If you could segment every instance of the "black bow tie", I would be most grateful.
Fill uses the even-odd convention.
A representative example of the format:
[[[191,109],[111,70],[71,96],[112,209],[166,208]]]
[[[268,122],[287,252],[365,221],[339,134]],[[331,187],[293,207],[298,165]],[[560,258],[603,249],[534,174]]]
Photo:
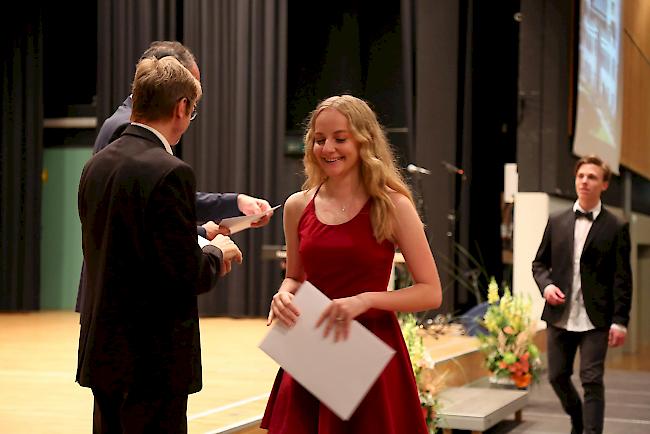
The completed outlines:
[[[593,221],[593,212],[590,211],[590,212],[585,213],[577,209],[575,211],[575,217],[578,218],[582,217],[586,218],[590,221]]]

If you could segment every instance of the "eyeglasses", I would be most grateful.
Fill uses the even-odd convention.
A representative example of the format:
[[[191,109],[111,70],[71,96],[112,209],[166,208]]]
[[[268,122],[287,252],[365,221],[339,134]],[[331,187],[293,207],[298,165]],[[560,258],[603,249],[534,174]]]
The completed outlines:
[[[191,112],[189,120],[192,121],[195,119],[198,113],[197,108],[197,104],[195,103],[194,102],[193,107],[192,112]],[[190,100],[190,99],[186,97],[184,98],[189,104]]]

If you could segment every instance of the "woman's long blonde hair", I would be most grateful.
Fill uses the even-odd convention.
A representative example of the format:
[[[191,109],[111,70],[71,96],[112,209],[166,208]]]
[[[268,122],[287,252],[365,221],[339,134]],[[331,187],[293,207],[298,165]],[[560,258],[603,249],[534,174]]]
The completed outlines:
[[[329,108],[335,109],[347,118],[352,135],[359,144],[360,158],[361,162],[360,171],[361,179],[366,191],[372,200],[371,213],[371,221],[374,235],[378,242],[388,239],[392,239],[395,216],[394,205],[389,194],[391,189],[406,196],[413,203],[412,193],[397,168],[395,157],[384,131],[377,119],[375,114],[365,101],[350,95],[342,95],[328,98],[319,103],[315,110],[309,116],[304,137],[305,155],[303,160],[306,178],[302,188],[311,189],[321,184],[327,179],[313,153],[315,120],[322,111]]]

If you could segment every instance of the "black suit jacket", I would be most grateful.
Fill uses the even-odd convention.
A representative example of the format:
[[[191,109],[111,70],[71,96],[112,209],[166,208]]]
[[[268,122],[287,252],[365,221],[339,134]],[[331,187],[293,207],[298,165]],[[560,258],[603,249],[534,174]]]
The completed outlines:
[[[213,220],[218,222],[224,218],[241,215],[237,205],[237,193],[210,193],[198,192],[195,194],[196,208],[196,214],[197,222],[205,222]],[[111,143],[118,139],[130,124],[130,118],[132,111],[132,99],[130,95],[124,101],[110,117],[104,121],[95,141],[92,154],[96,154],[104,149]],[[76,304],[75,311],[79,312],[84,301],[86,290],[84,287],[84,276],[87,266],[83,262],[81,273]],[[200,226],[196,226],[196,232],[201,236],[206,237],[206,232],[204,228]]]
[[[581,284],[586,311],[592,323],[597,327],[605,327],[615,323],[627,326],[631,304],[632,288],[630,258],[630,241],[628,224],[611,213],[603,206],[600,213],[593,223],[587,236],[580,260],[580,270]],[[542,294],[547,285],[554,284],[564,292],[567,302],[556,307],[546,303],[542,315],[542,319],[552,324],[560,320],[571,296],[573,273],[573,261],[575,217],[573,209],[554,214],[550,217],[532,267],[534,278]]]
[[[197,294],[212,289],[216,284],[221,264],[221,252],[213,246],[198,247],[196,236],[194,195],[195,181],[192,168],[167,152],[155,134],[139,126],[128,126],[121,137],[110,146],[90,159],[83,169],[78,194],[83,249],[86,271],[83,277],[87,291],[81,307],[81,327],[79,343],[77,381],[83,386],[112,390],[183,394],[195,392],[201,389],[201,370]]]

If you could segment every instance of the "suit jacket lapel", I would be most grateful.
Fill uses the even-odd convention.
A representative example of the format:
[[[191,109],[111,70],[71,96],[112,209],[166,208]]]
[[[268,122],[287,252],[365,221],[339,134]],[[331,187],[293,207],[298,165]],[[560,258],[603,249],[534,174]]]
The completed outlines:
[[[573,262],[574,251],[575,219],[575,215],[573,209],[569,209],[562,218],[561,225],[563,229],[562,234],[567,241],[567,247],[566,252],[567,256],[566,260],[572,264]]]
[[[599,235],[605,225],[606,215],[607,211],[605,209],[602,205],[601,211],[593,222],[588,234],[583,248],[583,252],[586,250],[595,237]]]

